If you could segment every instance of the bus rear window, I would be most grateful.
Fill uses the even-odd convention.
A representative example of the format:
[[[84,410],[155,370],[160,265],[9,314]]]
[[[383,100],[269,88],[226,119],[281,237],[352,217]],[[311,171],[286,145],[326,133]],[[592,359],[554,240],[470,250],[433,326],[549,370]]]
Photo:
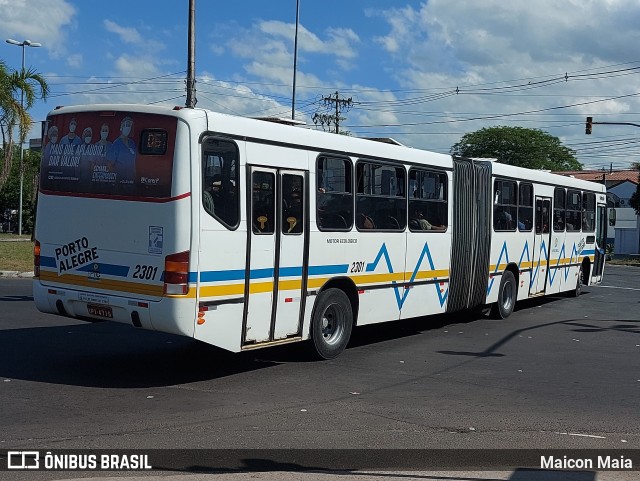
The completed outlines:
[[[82,195],[118,196],[163,198],[171,195],[172,172],[177,122],[176,118],[160,115],[122,112],[80,112],[73,114],[60,114],[50,116],[47,121],[41,167],[41,190],[48,193],[64,193]]]

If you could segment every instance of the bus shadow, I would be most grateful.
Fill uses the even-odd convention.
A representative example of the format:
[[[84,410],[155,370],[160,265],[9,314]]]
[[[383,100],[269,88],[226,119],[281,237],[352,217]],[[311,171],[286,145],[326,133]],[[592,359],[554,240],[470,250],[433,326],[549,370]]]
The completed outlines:
[[[309,342],[298,343],[239,353],[233,353],[184,337],[135,329],[127,325],[110,322],[99,322],[47,327],[40,327],[2,330],[0,337],[0,378],[92,387],[113,388],[143,388],[176,385],[220,378],[276,366],[280,364],[316,361]],[[488,320],[476,310],[431,316],[360,327],[354,330],[348,349],[352,349],[419,335],[448,326]],[[480,352],[437,351],[442,354],[477,357],[504,356],[496,351],[514,337],[526,331],[562,323],[581,333],[596,333],[614,330],[630,333],[640,333],[640,321],[598,321],[591,319],[571,319],[518,328],[516,323],[507,335]],[[547,297],[518,303],[518,310],[530,308],[558,301],[561,297]]]
[[[418,335],[450,326],[467,324],[481,320],[500,322],[510,322],[505,320],[492,319],[490,315],[490,307],[485,307],[449,313],[418,317],[395,322],[390,322],[359,327],[355,329],[349,347],[357,347]],[[521,301],[516,304],[515,312],[541,306],[560,301],[564,297],[556,296],[549,296]]]
[[[236,354],[187,338],[148,331],[140,331],[125,325],[107,322],[60,326],[2,330],[0,337],[0,378],[92,387],[113,388],[143,388],[173,385],[220,378],[276,365],[276,362],[255,358],[255,354],[251,352]]]

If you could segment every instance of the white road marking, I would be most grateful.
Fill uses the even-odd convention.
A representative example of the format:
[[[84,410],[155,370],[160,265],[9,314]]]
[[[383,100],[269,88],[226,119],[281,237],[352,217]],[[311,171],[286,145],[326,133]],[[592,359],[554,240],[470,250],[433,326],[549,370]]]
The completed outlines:
[[[627,290],[640,291],[640,288],[621,287],[615,286],[610,286],[602,285],[598,287],[606,288],[619,289],[623,290]]]
[[[562,432],[558,432],[555,434],[574,436],[581,437],[585,437],[599,439],[606,439],[606,437],[594,435],[583,434],[573,433]]]

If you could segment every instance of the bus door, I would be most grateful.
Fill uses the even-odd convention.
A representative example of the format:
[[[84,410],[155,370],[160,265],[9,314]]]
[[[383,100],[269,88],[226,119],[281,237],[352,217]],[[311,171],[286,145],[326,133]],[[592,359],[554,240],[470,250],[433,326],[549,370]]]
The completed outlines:
[[[243,345],[273,341],[300,336],[302,314],[304,310],[306,286],[308,249],[307,206],[307,173],[302,171],[249,167],[248,235],[247,262],[249,274],[246,282],[245,325],[243,334]]]
[[[600,283],[602,279],[606,250],[606,242],[608,225],[607,222],[607,208],[605,204],[597,204],[597,214],[595,254],[594,264],[591,276],[591,283]]]
[[[530,296],[534,295],[543,294],[545,291],[548,274],[550,246],[551,198],[541,197],[536,196],[535,205],[535,224],[532,263],[532,275],[530,283]]]

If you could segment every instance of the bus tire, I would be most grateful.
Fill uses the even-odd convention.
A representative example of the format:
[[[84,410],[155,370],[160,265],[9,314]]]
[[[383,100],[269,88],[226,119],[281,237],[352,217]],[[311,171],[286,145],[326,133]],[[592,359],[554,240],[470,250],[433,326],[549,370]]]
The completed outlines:
[[[578,275],[575,288],[568,293],[570,297],[578,297],[582,294],[581,293],[583,282],[583,271],[582,264],[579,268]]]
[[[320,293],[314,307],[311,325],[311,336],[315,354],[322,359],[332,359],[338,356],[346,347],[349,341],[353,324],[353,312],[349,298],[342,290],[335,288],[330,288]]]
[[[498,299],[492,310],[493,317],[500,319],[505,319],[510,316],[514,309],[517,296],[517,287],[514,275],[511,271],[505,270],[503,273],[499,288]]]

